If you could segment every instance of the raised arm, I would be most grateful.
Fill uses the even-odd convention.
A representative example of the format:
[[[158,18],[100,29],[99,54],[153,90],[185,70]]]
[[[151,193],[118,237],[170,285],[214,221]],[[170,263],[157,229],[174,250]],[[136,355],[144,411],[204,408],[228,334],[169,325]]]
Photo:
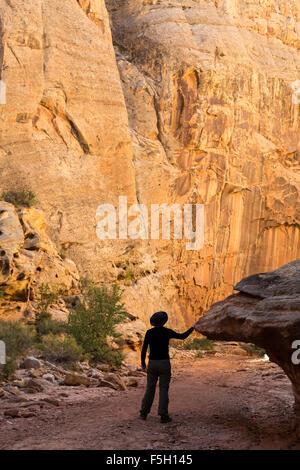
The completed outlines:
[[[180,339],[184,340],[185,339],[193,332],[194,328],[193,326],[185,332],[183,333],[178,333],[172,330],[170,330],[170,338]]]
[[[145,368],[146,366],[145,362],[147,349],[149,344],[149,335],[148,331],[147,331],[145,336],[143,345],[141,353],[141,362],[142,368]]]

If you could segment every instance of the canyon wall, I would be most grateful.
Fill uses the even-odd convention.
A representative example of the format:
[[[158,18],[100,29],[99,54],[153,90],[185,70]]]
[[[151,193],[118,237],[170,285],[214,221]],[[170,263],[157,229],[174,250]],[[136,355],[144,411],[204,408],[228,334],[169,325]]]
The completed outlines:
[[[40,208],[46,213],[49,236],[76,264],[81,274],[94,278],[98,282],[110,282],[117,279],[126,287],[124,298],[131,313],[146,321],[156,309],[169,309],[172,327],[182,327],[206,311],[211,304],[231,293],[235,283],[247,275],[274,269],[300,256],[299,222],[300,156],[299,105],[292,102],[292,84],[300,78],[300,6],[296,0],[106,0],[73,0],[0,0],[0,54],[1,76],[7,87],[7,105],[0,105],[0,191],[28,187],[36,193]],[[129,201],[150,205],[156,203],[205,204],[204,247],[200,250],[186,251],[186,240],[99,240],[96,236],[96,209],[100,203],[117,204],[119,195],[126,195]]]

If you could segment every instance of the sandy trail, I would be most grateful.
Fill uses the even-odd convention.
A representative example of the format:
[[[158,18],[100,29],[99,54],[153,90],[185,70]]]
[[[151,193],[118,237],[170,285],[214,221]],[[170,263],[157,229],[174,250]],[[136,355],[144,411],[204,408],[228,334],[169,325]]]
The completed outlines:
[[[45,407],[38,411],[37,416],[30,418],[5,419],[2,415],[0,425],[0,449],[104,449],[108,450],[143,449],[178,449],[182,450],[203,449],[300,449],[300,442],[293,433],[292,395],[289,382],[276,365],[248,358],[228,357],[197,359],[191,361],[172,361],[173,378],[170,389],[170,412],[174,421],[169,424],[161,424],[157,415],[157,395],[151,413],[145,423],[137,417],[146,379],[141,377],[137,388],[122,392],[109,391],[105,397],[102,389],[82,389],[72,392],[60,407]]]

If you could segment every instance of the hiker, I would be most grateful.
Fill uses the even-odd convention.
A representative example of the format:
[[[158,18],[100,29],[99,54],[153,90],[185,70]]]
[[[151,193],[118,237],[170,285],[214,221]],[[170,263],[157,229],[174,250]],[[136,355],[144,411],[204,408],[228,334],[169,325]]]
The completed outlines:
[[[143,398],[140,413],[141,419],[146,420],[147,416],[150,412],[154,398],[157,381],[159,377],[159,400],[158,415],[161,415],[161,423],[167,423],[173,420],[168,413],[169,398],[168,393],[171,376],[171,367],[169,355],[169,340],[172,338],[185,340],[192,332],[195,329],[192,327],[185,332],[181,334],[163,326],[168,321],[168,316],[166,312],[161,311],[156,313],[150,318],[150,322],[153,327],[147,331],[144,340],[141,356],[141,362],[143,370],[146,370],[146,364],[145,362],[148,345],[150,346],[150,352],[147,370],[147,388]]]

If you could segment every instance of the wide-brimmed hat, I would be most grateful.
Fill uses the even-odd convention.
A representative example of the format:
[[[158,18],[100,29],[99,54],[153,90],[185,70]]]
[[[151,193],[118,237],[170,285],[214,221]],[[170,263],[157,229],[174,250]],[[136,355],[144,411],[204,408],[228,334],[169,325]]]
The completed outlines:
[[[166,312],[160,311],[155,313],[154,313],[150,319],[150,321],[151,325],[156,326],[163,326],[168,320],[168,316]]]

